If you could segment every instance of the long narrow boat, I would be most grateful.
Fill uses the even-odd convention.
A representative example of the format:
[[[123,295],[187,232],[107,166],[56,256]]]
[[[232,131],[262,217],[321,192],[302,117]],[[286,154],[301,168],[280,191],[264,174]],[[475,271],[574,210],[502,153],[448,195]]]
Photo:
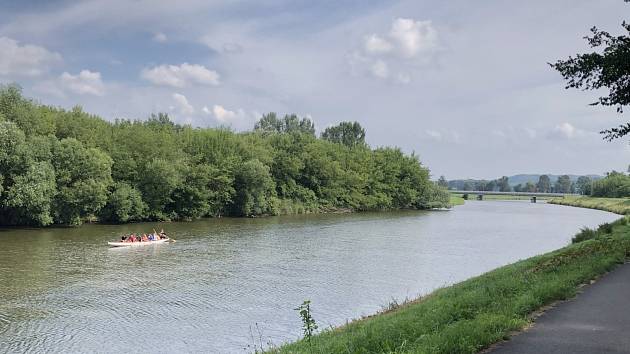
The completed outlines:
[[[165,243],[169,242],[171,240],[168,238],[164,239],[163,239],[152,241],[147,241],[125,242],[116,241],[112,242],[107,242],[108,245],[114,247],[123,247],[142,246]]]

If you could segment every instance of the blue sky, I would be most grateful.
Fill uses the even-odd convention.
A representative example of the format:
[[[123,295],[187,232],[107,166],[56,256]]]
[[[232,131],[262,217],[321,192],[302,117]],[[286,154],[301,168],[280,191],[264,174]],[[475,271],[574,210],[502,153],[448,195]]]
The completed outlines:
[[[562,78],[545,63],[587,50],[582,38],[593,24],[616,33],[630,6],[619,0],[566,0],[517,2],[452,0],[448,1],[179,1],[117,0],[103,1],[3,1],[0,16],[0,83],[18,82],[26,94],[44,103],[68,108],[77,105],[106,119],[147,117],[150,113],[167,112],[178,122],[201,126],[229,126],[238,131],[250,129],[262,112],[295,113],[313,118],[319,130],[343,120],[358,120],[366,129],[371,146],[395,145],[419,155],[435,176],[488,178],[519,173],[602,173],[613,169],[625,170],[630,160],[629,141],[603,142],[597,131],[624,122],[614,109],[588,106],[596,97],[595,92],[565,91]]]

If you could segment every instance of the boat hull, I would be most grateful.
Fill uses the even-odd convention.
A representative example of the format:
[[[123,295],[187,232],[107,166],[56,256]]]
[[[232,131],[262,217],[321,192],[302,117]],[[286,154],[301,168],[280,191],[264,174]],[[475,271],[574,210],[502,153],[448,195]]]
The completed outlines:
[[[107,242],[108,245],[114,247],[127,247],[144,246],[157,244],[168,243],[170,239],[168,238],[166,239],[162,239],[154,241],[134,242]]]

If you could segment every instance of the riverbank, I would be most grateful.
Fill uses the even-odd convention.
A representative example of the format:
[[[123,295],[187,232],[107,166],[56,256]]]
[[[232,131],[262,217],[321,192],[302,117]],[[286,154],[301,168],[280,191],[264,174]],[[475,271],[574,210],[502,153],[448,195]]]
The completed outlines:
[[[512,332],[525,328],[542,308],[555,302],[573,297],[580,287],[627,260],[630,255],[630,226],[617,222],[610,233],[599,230],[596,238],[567,246],[558,250],[517,262],[449,287],[437,290],[429,295],[376,315],[352,322],[342,327],[325,331],[313,337],[310,342],[303,340],[277,348],[273,352],[284,353],[401,352],[462,353],[475,353],[501,340],[509,337]]]
[[[463,197],[461,196],[453,195],[451,194],[450,196],[449,205],[452,207],[465,204],[465,201]]]
[[[578,207],[602,210],[622,215],[630,215],[630,198],[602,198],[583,196],[575,197],[567,196],[563,198],[555,198],[549,201],[549,203],[553,204]]]

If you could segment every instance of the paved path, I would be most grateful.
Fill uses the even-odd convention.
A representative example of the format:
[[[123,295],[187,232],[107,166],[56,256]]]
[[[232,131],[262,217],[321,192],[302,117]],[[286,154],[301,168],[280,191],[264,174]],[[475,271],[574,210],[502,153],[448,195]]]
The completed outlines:
[[[606,275],[593,284],[585,287],[575,299],[561,303],[538,318],[532,328],[498,345],[495,350],[489,351],[493,354],[508,353],[577,353],[630,353],[630,264],[625,264]]]

